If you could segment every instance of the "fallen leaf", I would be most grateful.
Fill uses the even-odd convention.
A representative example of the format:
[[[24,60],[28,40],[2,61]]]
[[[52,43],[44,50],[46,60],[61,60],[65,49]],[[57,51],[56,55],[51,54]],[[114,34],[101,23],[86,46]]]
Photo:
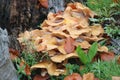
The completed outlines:
[[[20,63],[20,67],[24,66],[25,65],[25,61],[22,59]]]
[[[27,64],[26,63],[23,59],[22,59],[20,63],[20,67],[23,68],[24,67],[25,74],[27,75],[31,75],[30,68],[31,67]]]
[[[75,46],[73,45],[74,43],[74,39],[70,37],[67,37],[65,41],[64,50],[65,48],[66,53],[71,53],[75,50]]]
[[[25,70],[26,75],[31,75],[30,68],[31,67],[27,64],[26,63]]]
[[[111,52],[103,52],[99,54],[101,55],[100,56],[101,60],[105,61],[109,61],[115,58],[115,54]]]
[[[80,74],[76,73],[72,73],[72,74],[65,77],[64,80],[83,80]],[[89,80],[89,79],[88,78],[88,80]]]
[[[9,49],[10,57],[12,60],[16,60],[14,59],[18,58],[19,54],[18,50],[17,50],[10,48]]]
[[[48,8],[48,0],[39,0],[41,6],[45,8]]]

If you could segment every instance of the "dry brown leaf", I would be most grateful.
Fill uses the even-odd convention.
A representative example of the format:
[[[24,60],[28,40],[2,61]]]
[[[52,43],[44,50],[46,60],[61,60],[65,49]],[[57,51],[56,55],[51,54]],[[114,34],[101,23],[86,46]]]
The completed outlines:
[[[83,80],[95,80],[94,74],[92,73],[88,73],[83,75]]]
[[[48,8],[48,0],[38,0],[40,4],[39,5],[45,8]]]
[[[49,61],[50,62],[46,61],[43,61],[45,62],[41,62],[32,66],[31,69],[32,70],[38,68],[45,68],[48,72],[49,75],[53,75],[58,76],[61,74],[65,74],[67,72],[63,69],[57,69],[56,63],[55,65],[54,63]]]
[[[75,53],[72,53],[68,54],[59,54],[52,57],[51,58],[52,61],[58,63],[60,63],[65,60],[71,58],[78,58],[78,55]]]
[[[18,50],[16,50],[11,48],[9,49],[10,57],[13,61],[14,60],[17,58],[18,58],[19,54]]]
[[[24,66],[25,65],[25,61],[22,59],[20,63],[20,67]]]
[[[102,52],[100,55],[101,60],[105,61],[109,61],[115,58],[115,54],[111,52]]]
[[[72,73],[72,74],[65,77],[64,80],[83,80],[80,74],[76,73]],[[89,79],[88,78],[88,80],[89,80]]]
[[[23,68],[23,66],[25,66],[24,70],[26,75],[31,75],[30,68],[31,67],[27,64],[26,63],[23,59],[22,59],[20,63],[20,67]]]
[[[65,48],[66,53],[71,53],[75,50],[75,46],[73,45],[74,43],[74,39],[70,37],[67,37],[65,41],[64,50]]]
[[[26,63],[25,70],[26,75],[31,75],[30,68],[31,67],[27,64]]]

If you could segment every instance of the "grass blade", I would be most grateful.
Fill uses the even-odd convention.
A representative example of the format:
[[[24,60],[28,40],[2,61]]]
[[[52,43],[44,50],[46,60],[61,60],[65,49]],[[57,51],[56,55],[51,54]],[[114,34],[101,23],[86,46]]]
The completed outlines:
[[[88,52],[89,61],[91,62],[94,57],[95,56],[97,52],[98,46],[97,42],[94,42],[91,46]]]
[[[82,50],[80,46],[78,46],[76,50],[77,54],[78,54],[79,58],[82,62],[82,63],[86,64],[90,61],[87,60],[89,60],[87,54]]]

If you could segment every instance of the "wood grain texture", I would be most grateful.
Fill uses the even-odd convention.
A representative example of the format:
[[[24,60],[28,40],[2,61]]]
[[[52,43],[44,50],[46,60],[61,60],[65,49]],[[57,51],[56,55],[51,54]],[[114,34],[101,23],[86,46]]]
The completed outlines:
[[[8,48],[9,50],[8,45],[9,42],[7,32],[6,30],[2,30],[0,27],[0,80],[18,80],[17,77],[16,71],[14,67],[10,58],[9,52]]]

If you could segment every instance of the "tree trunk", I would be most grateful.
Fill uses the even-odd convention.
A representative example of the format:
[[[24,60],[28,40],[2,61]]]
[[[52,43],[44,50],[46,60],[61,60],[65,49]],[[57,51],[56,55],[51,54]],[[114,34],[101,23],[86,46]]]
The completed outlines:
[[[6,30],[2,30],[0,27],[0,80],[18,80],[17,77],[16,72],[13,65],[11,60],[10,57],[9,53],[8,42],[9,42],[8,39],[7,31]]]
[[[9,20],[10,18],[9,26],[10,27],[6,29],[9,29],[9,35],[10,43],[9,47],[15,49],[17,49],[20,53],[21,49],[20,46],[16,38],[18,37],[18,34],[26,30],[29,30],[37,28],[40,23],[46,18],[48,10],[44,8],[43,7],[39,8],[38,3],[39,5],[38,0],[10,0],[9,9],[10,9],[9,16],[10,14]]]
[[[18,41],[15,39],[17,38],[19,33],[25,31],[25,30],[29,30],[39,27],[37,26],[41,24],[39,23],[43,23],[42,22],[46,17],[48,12],[53,12],[55,13],[59,11],[63,11],[65,6],[68,2],[79,1],[83,1],[81,0],[48,0],[49,6],[49,8],[47,9],[43,7],[39,7],[38,4],[39,4],[39,0],[0,0],[0,26],[2,26],[2,27],[7,29],[8,31],[10,43],[9,47],[15,49],[19,50],[19,52],[21,51]]]
[[[59,11],[63,11],[65,6],[64,7],[65,3],[64,5],[64,0],[50,0],[48,1],[49,7],[49,12],[51,12],[55,13]]]

